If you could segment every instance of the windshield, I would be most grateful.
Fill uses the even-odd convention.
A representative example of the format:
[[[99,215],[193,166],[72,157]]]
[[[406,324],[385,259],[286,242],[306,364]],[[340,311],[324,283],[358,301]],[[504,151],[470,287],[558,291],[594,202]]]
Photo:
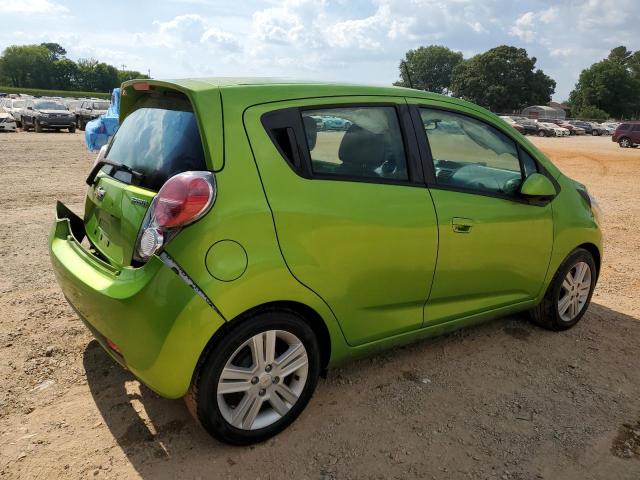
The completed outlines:
[[[159,190],[166,180],[179,173],[190,171],[206,170],[206,166],[202,144],[195,116],[186,97],[180,98],[159,98],[147,97],[139,101],[134,111],[127,116],[114,137],[106,157],[110,161],[125,165],[143,175],[138,185],[155,191]],[[106,173],[125,183],[132,183],[133,179],[130,173],[108,167],[104,167]]]
[[[43,101],[39,102],[35,102],[35,109],[42,110],[67,110],[66,106],[63,105],[55,102],[47,101]]]
[[[23,101],[13,101],[12,103],[8,105],[9,107],[16,108],[20,108],[24,106],[25,102]]]
[[[109,103],[107,102],[95,102],[92,104],[92,108],[96,110],[107,110],[109,106]]]

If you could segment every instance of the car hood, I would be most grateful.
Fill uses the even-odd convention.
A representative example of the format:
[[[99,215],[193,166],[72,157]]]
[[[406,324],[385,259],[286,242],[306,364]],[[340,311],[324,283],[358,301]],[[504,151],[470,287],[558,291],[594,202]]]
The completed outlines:
[[[13,119],[13,116],[11,114],[3,112],[0,112],[0,119],[4,119],[8,118]]]
[[[38,112],[48,114],[68,115],[72,115],[72,113],[68,111],[60,110],[54,110],[45,109],[41,110],[37,110]]]

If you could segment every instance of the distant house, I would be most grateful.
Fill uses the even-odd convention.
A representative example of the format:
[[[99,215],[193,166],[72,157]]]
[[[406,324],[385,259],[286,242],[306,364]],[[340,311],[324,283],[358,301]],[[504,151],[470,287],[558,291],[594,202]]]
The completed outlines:
[[[523,116],[534,119],[547,120],[564,120],[566,117],[566,111],[562,108],[556,108],[549,106],[535,105],[524,108],[521,113]]]

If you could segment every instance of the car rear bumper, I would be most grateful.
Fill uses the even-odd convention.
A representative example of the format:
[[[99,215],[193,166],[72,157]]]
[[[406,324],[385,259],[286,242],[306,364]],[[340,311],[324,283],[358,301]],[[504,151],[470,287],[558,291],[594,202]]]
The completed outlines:
[[[49,249],[54,271],[65,297],[107,352],[153,390],[165,397],[178,398],[186,393],[199,357],[210,338],[224,323],[222,317],[210,306],[185,282],[158,258],[154,257],[143,267],[117,269],[102,260],[80,244],[85,235],[83,221],[58,201],[56,219],[49,237]]]

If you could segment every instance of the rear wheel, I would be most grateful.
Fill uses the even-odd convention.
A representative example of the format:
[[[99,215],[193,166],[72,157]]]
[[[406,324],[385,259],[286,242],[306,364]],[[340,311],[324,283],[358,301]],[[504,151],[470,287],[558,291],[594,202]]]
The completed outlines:
[[[623,137],[619,139],[619,146],[623,148],[630,148],[632,147],[632,143],[630,139],[627,137]]]
[[[599,132],[598,131],[594,129],[591,133],[592,133],[592,136],[598,136],[599,134]]]
[[[538,130],[537,134],[539,137],[543,137],[547,135],[546,134],[545,131],[541,130]]]
[[[245,445],[263,441],[277,434],[291,424],[307,405],[316,386],[320,367],[320,357],[318,343],[313,331],[302,318],[292,311],[275,311],[256,314],[240,323],[213,347],[195,377],[186,399],[188,405],[204,428],[212,435],[222,441],[233,444]]]
[[[541,303],[530,311],[533,321],[544,328],[557,331],[568,329],[575,325],[582,317],[588,308],[596,283],[597,272],[593,257],[589,251],[579,248],[570,254],[557,271]]]
[[[73,125],[70,125],[68,129],[69,133],[75,133],[76,129],[76,126],[72,124]]]

